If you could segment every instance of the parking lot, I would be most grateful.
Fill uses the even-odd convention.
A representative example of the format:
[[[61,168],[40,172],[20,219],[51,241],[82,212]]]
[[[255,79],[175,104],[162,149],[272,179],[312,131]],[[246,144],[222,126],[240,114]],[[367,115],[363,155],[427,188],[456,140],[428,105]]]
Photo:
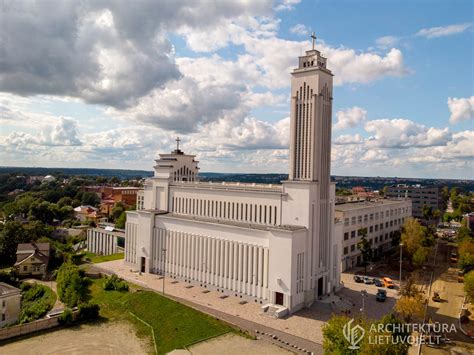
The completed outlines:
[[[397,289],[390,289],[383,287],[378,287],[373,284],[368,285],[364,283],[356,283],[353,278],[354,274],[344,273],[341,276],[341,281],[343,281],[345,287],[340,291],[339,295],[345,299],[350,301],[353,305],[351,310],[351,314],[360,314],[361,312],[363,298],[361,293],[362,289],[367,291],[367,295],[364,299],[364,313],[366,317],[373,319],[378,319],[386,314],[391,312],[396,302],[399,297]],[[376,301],[376,293],[379,288],[383,289],[387,291],[387,297],[384,303]]]

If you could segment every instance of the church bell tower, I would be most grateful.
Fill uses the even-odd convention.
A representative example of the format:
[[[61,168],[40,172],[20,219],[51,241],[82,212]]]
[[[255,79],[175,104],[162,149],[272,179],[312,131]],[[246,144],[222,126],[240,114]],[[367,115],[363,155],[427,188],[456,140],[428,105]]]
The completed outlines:
[[[313,32],[313,47],[303,56],[299,57],[299,66],[292,71],[291,88],[290,149],[290,164],[289,179],[296,181],[309,181],[318,182],[322,187],[329,186],[330,178],[331,137],[332,115],[332,72],[326,68],[326,58],[322,56],[320,52],[314,48],[315,37]]]

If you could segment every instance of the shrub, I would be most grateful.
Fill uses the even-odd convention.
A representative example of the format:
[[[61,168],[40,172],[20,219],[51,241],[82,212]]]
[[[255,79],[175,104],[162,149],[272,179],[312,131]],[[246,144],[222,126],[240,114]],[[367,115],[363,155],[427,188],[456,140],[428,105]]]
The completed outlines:
[[[79,310],[78,315],[78,320],[83,321],[87,321],[97,319],[99,315],[100,308],[98,304],[92,303],[83,303],[79,305],[78,310]]]
[[[127,283],[117,276],[117,275],[113,274],[112,276],[108,277],[105,278],[104,284],[103,286],[104,290],[129,291],[128,290],[129,288]]]
[[[66,308],[63,313],[59,316],[58,320],[59,324],[64,325],[68,325],[72,323],[73,321],[73,314],[71,310],[72,309]]]
[[[22,292],[21,310],[19,317],[19,323],[21,324],[42,318],[54,305],[56,298],[52,290],[43,285],[35,284],[30,284],[25,282],[20,285]]]
[[[84,300],[87,296],[89,281],[91,281],[84,277],[78,267],[70,262],[65,262],[59,269],[57,273],[57,279],[56,277],[58,295],[61,301],[65,303],[69,307],[75,307],[80,301]]]

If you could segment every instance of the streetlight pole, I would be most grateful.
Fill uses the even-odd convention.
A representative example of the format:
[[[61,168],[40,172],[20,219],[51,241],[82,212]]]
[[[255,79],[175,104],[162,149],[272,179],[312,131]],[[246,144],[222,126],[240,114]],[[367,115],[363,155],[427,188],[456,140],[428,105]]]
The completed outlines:
[[[402,280],[402,263],[403,243],[398,244],[400,245],[400,263],[399,280],[399,286],[401,290]]]
[[[163,265],[162,270],[163,276],[162,280],[163,280],[162,290],[163,296],[165,293],[165,268],[166,262],[165,264],[166,253],[166,249],[164,248],[162,249],[163,259]]]
[[[365,307],[365,298],[367,295],[367,290],[363,289],[365,290],[361,290],[362,302],[362,308],[359,310],[363,313],[364,313]]]

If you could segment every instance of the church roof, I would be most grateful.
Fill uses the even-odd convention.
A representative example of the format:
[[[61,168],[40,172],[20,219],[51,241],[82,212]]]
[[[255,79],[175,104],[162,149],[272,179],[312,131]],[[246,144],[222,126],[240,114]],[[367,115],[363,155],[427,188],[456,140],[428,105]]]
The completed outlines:
[[[197,216],[176,214],[177,213],[167,213],[165,214],[161,214],[160,217],[165,217],[176,218],[186,220],[210,223],[232,226],[243,228],[261,230],[270,230],[275,229],[279,230],[294,231],[307,229],[303,226],[287,225],[272,225],[256,224],[245,222],[234,221],[222,219],[217,219]]]

